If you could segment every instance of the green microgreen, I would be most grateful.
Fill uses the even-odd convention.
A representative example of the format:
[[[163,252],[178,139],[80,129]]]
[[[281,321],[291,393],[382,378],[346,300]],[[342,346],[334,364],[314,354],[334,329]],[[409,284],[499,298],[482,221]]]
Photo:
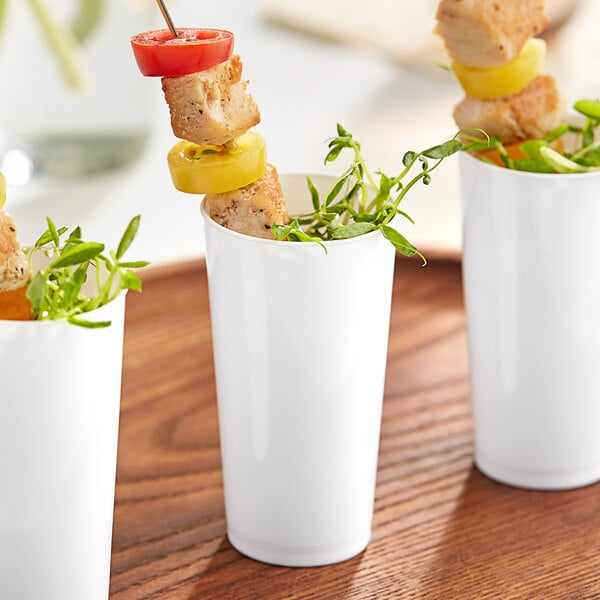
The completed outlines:
[[[122,258],[131,245],[138,231],[140,220],[139,214],[131,220],[121,238],[116,251],[105,252],[105,245],[97,242],[87,242],[82,239],[81,227],[76,227],[69,233],[66,227],[57,228],[50,218],[46,218],[48,228],[28,250],[30,264],[37,252],[43,252],[49,261],[46,267],[37,271],[29,281],[26,294],[31,303],[34,316],[36,320],[65,319],[72,324],[92,328],[105,327],[110,325],[110,321],[92,322],[80,316],[112,301],[124,290],[141,291],[141,280],[134,270],[148,266],[148,261],[123,261]],[[84,295],[83,288],[91,271],[95,275],[97,292],[93,295]]]
[[[378,230],[390,241],[399,252],[406,256],[418,255],[426,264],[425,257],[395,227],[394,219],[399,216],[413,223],[412,218],[399,207],[409,191],[418,183],[430,184],[431,174],[444,159],[465,148],[465,143],[458,139],[458,134],[453,139],[419,152],[407,151],[402,158],[402,170],[392,177],[379,170],[372,173],[367,166],[361,152],[361,144],[339,123],[336,136],[329,140],[325,164],[332,163],[347,149],[353,156],[350,164],[322,197],[309,176],[307,180],[313,211],[295,216],[289,225],[274,225],[273,232],[278,240],[318,242],[325,248],[324,241],[353,238]]]
[[[576,102],[573,106],[574,110],[583,118],[583,122],[577,125],[562,123],[540,139],[527,140],[518,146],[525,157],[515,159],[511,158],[502,141],[499,137],[487,137],[464,148],[470,151],[477,151],[495,149],[498,153],[505,167],[516,170],[543,173],[561,173],[565,174],[584,173],[600,170],[600,140],[596,139],[596,131],[600,124],[600,100],[583,99]],[[567,134],[573,136],[575,144],[564,144],[565,148],[559,152],[552,144]]]

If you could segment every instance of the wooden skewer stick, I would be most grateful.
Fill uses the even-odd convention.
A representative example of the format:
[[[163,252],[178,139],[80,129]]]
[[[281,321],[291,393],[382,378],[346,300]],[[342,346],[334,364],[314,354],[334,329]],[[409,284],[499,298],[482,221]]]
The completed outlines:
[[[173,37],[178,38],[178,33],[175,27],[172,19],[169,13],[163,0],[157,0],[157,3],[162,14],[167,24],[169,29],[173,36]]]

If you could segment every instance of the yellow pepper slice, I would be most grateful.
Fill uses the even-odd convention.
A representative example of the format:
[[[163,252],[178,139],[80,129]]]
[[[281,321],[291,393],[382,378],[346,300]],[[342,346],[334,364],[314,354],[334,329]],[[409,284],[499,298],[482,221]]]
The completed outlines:
[[[6,181],[4,176],[0,171],[0,210],[3,207],[6,200]]]
[[[491,99],[509,95],[519,92],[535,79],[540,73],[545,60],[546,52],[546,45],[543,39],[531,38],[526,42],[518,56],[513,60],[500,66],[488,68],[477,68],[457,63],[452,63],[452,68],[465,92],[470,98]]]
[[[168,153],[168,162],[172,180],[175,187],[181,191],[194,194],[220,193],[235,190],[251,183],[263,176],[267,168],[266,142],[262,136],[254,132],[247,132],[236,139],[234,143],[221,147],[201,146],[185,141],[178,142]]]

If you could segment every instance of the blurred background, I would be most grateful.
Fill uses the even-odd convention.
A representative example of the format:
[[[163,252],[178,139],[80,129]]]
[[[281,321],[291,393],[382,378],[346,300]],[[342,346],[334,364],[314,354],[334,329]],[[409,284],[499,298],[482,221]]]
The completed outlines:
[[[47,214],[58,224],[81,225],[87,237],[116,244],[126,223],[134,214],[142,214],[142,227],[130,256],[161,264],[196,258],[205,253],[198,197],[177,192],[171,184],[165,156],[175,141],[158,79],[140,76],[129,46],[129,38],[137,32],[164,26],[155,0],[5,0],[0,18],[0,72],[3,82],[0,100],[0,167],[9,181],[6,209],[14,215],[23,243],[35,239],[44,228]],[[269,158],[282,173],[337,171],[323,166],[325,144],[339,122],[357,138],[372,169],[397,174],[405,151],[422,149],[454,136],[455,128],[451,114],[462,93],[452,74],[439,67],[442,47],[433,32],[437,2],[385,0],[349,3],[345,0],[227,0],[218,2],[167,0],[167,5],[176,26],[227,28],[235,33],[235,50],[242,58],[249,89],[261,109],[262,121],[257,128],[267,139]],[[590,0],[546,0],[551,22],[545,36],[550,44],[546,71],[556,75],[570,106],[577,98],[600,96],[600,72],[595,64],[600,48],[600,37],[594,27],[600,15],[600,3]],[[457,164],[452,158],[435,171],[431,185],[415,187],[403,206],[417,222],[404,232],[427,256],[460,257],[460,215]]]

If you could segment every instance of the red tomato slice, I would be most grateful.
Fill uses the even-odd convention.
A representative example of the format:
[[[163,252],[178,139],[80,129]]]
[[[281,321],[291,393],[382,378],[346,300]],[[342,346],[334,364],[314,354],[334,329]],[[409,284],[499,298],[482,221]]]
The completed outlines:
[[[166,77],[180,76],[205,70],[228,60],[232,56],[234,36],[231,32],[219,29],[177,28],[178,37],[174,38],[169,29],[154,30],[137,34],[131,38],[131,44],[138,67],[143,75]]]

